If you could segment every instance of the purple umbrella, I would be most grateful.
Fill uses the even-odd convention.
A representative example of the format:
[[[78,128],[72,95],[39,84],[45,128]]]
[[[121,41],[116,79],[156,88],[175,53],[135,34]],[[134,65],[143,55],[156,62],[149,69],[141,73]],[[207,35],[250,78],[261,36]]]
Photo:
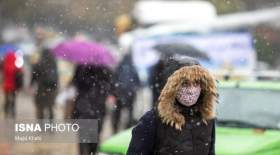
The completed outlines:
[[[101,44],[88,41],[80,40],[72,40],[61,43],[52,50],[55,56],[68,60],[75,63],[82,64],[91,64],[101,66],[110,66],[116,63],[116,61],[108,50]]]

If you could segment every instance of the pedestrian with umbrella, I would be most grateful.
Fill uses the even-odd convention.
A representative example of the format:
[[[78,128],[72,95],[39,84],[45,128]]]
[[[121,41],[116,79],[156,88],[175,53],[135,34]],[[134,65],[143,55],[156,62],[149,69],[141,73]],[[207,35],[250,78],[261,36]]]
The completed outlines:
[[[99,135],[102,129],[103,122],[105,114],[105,103],[106,99],[109,95],[112,87],[112,72],[110,68],[115,62],[115,60],[107,49],[103,45],[89,41],[83,40],[72,40],[61,43],[53,49],[54,54],[59,57],[68,60],[77,64],[76,70],[73,78],[72,83],[75,87],[77,91],[77,95],[75,101],[73,111],[72,119],[98,119],[98,131]],[[94,143],[80,143],[80,155],[86,155],[95,154],[98,144]]]

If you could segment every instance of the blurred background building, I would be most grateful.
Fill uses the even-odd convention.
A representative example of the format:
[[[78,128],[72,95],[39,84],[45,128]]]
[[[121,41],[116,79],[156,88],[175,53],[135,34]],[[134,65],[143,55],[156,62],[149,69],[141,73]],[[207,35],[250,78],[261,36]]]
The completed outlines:
[[[116,17],[122,14],[130,14],[135,6],[135,3],[141,0],[116,0],[112,1],[94,0],[82,0],[78,1],[72,0],[62,0],[58,1],[54,0],[5,0],[0,0],[0,31],[2,32],[8,29],[16,28],[22,34],[27,34],[20,37],[28,37],[28,33],[38,25],[48,26],[57,31],[61,34],[66,35],[75,33],[78,31],[82,31],[86,32],[96,39],[103,40],[116,40],[116,36],[112,34],[116,31],[114,24]],[[275,58],[279,58],[279,52],[275,49],[279,46],[276,41],[279,41],[279,22],[275,20],[270,23],[257,24],[253,30],[257,41],[255,42],[259,60],[266,62],[269,66],[274,67],[279,66],[279,62],[277,62]],[[260,0],[209,0],[209,2],[213,3],[217,10],[217,14],[220,15],[265,9],[279,6],[280,2],[276,0],[268,0],[264,1]],[[4,38],[9,40],[11,38],[3,36]],[[268,53],[273,53],[273,58],[271,54],[266,54]],[[180,0],[184,2],[188,0]],[[8,35],[6,31],[6,36]]]

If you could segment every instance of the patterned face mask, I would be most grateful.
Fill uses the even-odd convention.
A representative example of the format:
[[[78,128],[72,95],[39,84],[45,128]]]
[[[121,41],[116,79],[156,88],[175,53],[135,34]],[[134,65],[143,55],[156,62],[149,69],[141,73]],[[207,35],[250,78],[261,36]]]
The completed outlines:
[[[200,85],[188,85],[186,86],[182,86],[177,93],[176,97],[177,99],[181,104],[186,106],[189,107],[195,104],[196,104],[197,101],[200,95],[201,89]]]

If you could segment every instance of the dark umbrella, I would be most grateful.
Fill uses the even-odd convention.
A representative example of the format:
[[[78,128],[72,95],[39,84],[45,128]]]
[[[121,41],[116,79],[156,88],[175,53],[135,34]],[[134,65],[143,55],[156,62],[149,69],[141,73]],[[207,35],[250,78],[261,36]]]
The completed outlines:
[[[207,54],[193,47],[188,44],[180,43],[169,43],[167,44],[160,44],[155,46],[154,49],[158,51],[163,54],[164,57],[176,56],[177,55],[187,56],[203,60],[209,60],[209,58]]]

